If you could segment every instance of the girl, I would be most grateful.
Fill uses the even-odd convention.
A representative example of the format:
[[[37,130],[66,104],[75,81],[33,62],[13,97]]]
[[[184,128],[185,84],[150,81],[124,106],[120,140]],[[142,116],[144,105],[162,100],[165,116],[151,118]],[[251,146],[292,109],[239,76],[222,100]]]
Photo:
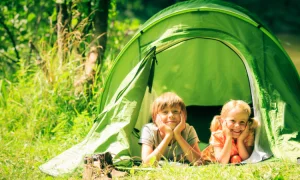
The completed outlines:
[[[251,111],[250,106],[245,102],[241,100],[231,100],[224,105],[221,112],[221,115],[218,115],[213,118],[210,129],[211,130],[210,145],[202,151],[202,156],[203,160],[207,162],[218,162],[223,164],[232,163],[238,163],[249,158],[253,150],[254,140],[254,130],[258,125],[258,121],[253,118],[249,118]]]
[[[143,128],[139,142],[142,146],[142,159],[144,163],[149,164],[153,159],[157,162],[163,157],[168,160],[177,161],[183,161],[187,160],[191,163],[195,163],[200,157],[200,150],[198,146],[199,139],[193,126],[189,126],[186,122],[186,107],[184,103],[181,98],[174,93],[168,92],[158,97],[154,102],[152,108],[152,115],[153,123],[146,124]]]

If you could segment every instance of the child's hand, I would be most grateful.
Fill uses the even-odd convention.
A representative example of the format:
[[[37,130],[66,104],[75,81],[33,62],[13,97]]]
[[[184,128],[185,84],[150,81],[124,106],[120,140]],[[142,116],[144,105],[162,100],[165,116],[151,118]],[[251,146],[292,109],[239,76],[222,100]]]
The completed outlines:
[[[186,125],[186,119],[182,116],[184,115],[180,114],[180,119],[181,117],[180,122],[180,123],[175,127],[174,132],[175,137],[177,135],[181,135],[181,132],[185,129]]]
[[[249,124],[247,124],[244,130],[238,138],[238,140],[239,140],[243,141],[249,134]]]
[[[232,137],[232,134],[230,130],[227,126],[227,123],[225,119],[222,124],[222,128],[223,132],[224,133],[226,137]]]
[[[173,135],[173,132],[171,128],[164,123],[163,123],[159,114],[157,114],[156,118],[156,122],[155,120],[157,126],[159,130],[160,131],[165,135]]]

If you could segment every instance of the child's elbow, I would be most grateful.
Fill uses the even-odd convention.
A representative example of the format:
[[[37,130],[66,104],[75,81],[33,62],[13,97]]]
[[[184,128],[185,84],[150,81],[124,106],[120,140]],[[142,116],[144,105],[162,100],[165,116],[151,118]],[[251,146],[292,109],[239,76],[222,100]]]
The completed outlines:
[[[144,165],[152,166],[157,164],[157,158],[154,156],[150,157],[148,157],[142,158],[142,161]]]
[[[149,164],[150,163],[150,159],[147,157],[146,157],[142,158],[143,165],[144,164]]]
[[[228,164],[229,163],[229,159],[224,158],[216,157],[216,162],[222,164]]]

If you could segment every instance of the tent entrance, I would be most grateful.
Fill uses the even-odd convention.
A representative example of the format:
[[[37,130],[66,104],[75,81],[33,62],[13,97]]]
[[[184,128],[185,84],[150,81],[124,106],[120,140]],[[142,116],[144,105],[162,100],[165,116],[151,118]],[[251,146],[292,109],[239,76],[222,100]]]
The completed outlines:
[[[187,122],[195,127],[201,142],[208,143],[210,135],[210,123],[214,115],[219,115],[223,104],[232,99],[240,99],[252,104],[252,99],[250,87],[249,78],[244,64],[238,52],[229,47],[220,40],[196,37],[198,38],[186,39],[165,49],[156,55],[158,62],[155,71],[153,85],[155,93],[158,95],[164,92],[171,91],[177,93],[185,102],[187,107],[188,117]]]

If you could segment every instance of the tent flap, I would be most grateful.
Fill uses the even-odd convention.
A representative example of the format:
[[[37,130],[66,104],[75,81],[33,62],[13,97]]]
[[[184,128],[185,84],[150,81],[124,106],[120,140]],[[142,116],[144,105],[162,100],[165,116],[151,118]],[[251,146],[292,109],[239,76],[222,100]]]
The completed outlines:
[[[84,156],[95,153],[111,152],[114,157],[118,158],[126,156],[130,157],[129,142],[130,137],[137,118],[144,95],[147,86],[154,55],[155,53],[155,48],[152,48],[145,58],[133,69],[120,85],[119,89],[115,94],[109,105],[105,109],[97,118],[97,120],[88,136],[80,143],[74,146],[41,166],[40,169],[44,172],[54,176],[73,172],[83,161]],[[117,161],[119,164],[130,163],[128,160],[121,162],[119,158]]]

